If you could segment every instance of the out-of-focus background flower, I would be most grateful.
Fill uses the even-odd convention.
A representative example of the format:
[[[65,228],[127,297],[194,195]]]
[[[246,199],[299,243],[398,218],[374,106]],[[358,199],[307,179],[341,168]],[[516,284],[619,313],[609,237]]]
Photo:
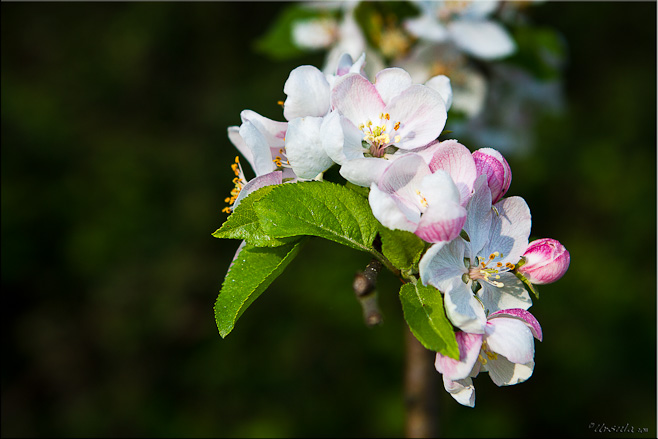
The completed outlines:
[[[325,53],[313,52],[277,62],[253,48],[288,3],[267,2],[171,3],[2,3],[2,288],[3,294],[2,437],[130,436],[233,437],[393,437],[403,435],[402,369],[404,325],[397,296],[398,280],[383,273],[378,288],[385,324],[368,330],[351,289],[353,274],[367,265],[368,256],[327,241],[312,240],[278,280],[248,309],[226,340],[217,334],[212,307],[238,242],[210,237],[225,219],[224,200],[232,187],[230,165],[237,153],[226,136],[226,127],[240,123],[239,112],[248,108],[280,121],[283,84],[292,68],[305,63],[322,67]],[[523,384],[499,389],[484,376],[476,378],[476,409],[461,407],[437,384],[440,435],[454,437],[615,436],[594,431],[599,425],[634,427],[633,437],[656,437],[656,2],[542,2],[525,11],[531,24],[555,30],[566,44],[561,111],[538,111],[551,102],[529,101],[521,108],[500,104],[494,118],[512,111],[533,115],[532,149],[523,153],[505,152],[514,176],[508,195],[524,196],[533,214],[532,236],[557,238],[571,253],[571,268],[558,283],[543,286],[531,311],[543,325],[544,341],[536,344],[535,376]],[[472,150],[493,145],[474,128],[458,138]]]

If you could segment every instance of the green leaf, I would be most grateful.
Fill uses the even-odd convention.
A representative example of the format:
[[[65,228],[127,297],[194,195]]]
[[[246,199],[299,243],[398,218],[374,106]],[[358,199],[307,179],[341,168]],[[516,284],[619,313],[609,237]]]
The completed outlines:
[[[418,262],[426,248],[425,242],[414,234],[410,232],[399,230],[392,230],[380,225],[379,231],[382,241],[382,251],[385,257],[396,267],[403,271],[413,268]]]
[[[261,188],[253,192],[243,199],[235,210],[229,216],[222,226],[211,235],[217,238],[234,239],[246,240],[250,245],[258,247],[273,247],[289,243],[293,239],[281,239],[273,238],[263,231],[256,214],[254,210],[254,203],[260,200],[272,190],[274,186],[270,185]]]
[[[356,249],[372,253],[372,243],[377,233],[378,223],[372,214],[368,200],[341,185],[324,182],[305,182],[285,184],[276,186],[253,207],[266,234],[276,238],[284,238],[303,235],[310,235],[325,238]]]
[[[348,181],[345,183],[345,187],[357,193],[365,198],[369,198],[370,189],[369,187],[365,187],[356,185]]]
[[[297,254],[303,241],[299,240],[295,243],[269,248],[260,248],[247,245],[243,247],[226,275],[214,307],[215,317],[220,335],[224,338],[232,331],[237,320],[254,300],[258,298],[265,289],[278,277]]]
[[[420,282],[404,284],[400,290],[400,298],[402,305],[405,319],[415,337],[428,349],[448,356],[455,359],[459,359],[459,350],[452,325],[446,317],[441,294],[437,289],[431,286],[423,286]]]
[[[254,47],[256,51],[267,55],[276,60],[284,60],[293,58],[304,54],[308,51],[301,49],[295,45],[292,39],[292,29],[295,22],[307,19],[326,17],[330,15],[336,15],[333,12],[306,8],[297,4],[292,4],[282,10],[279,16],[275,18],[274,22],[265,34],[255,42]]]

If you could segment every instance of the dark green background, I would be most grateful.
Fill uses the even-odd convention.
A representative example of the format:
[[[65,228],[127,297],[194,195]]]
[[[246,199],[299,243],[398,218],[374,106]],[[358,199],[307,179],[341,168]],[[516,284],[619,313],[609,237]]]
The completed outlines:
[[[238,242],[211,238],[210,234],[224,221],[223,201],[231,189],[231,165],[236,152],[226,137],[226,127],[240,123],[239,112],[246,108],[282,120],[279,101],[288,72],[299,64],[322,64],[321,53],[277,63],[252,51],[253,41],[265,32],[283,3],[2,3],[2,436],[315,437],[393,437],[403,435],[402,369],[404,325],[397,296],[398,280],[384,273],[379,283],[385,325],[368,330],[350,288],[353,274],[367,265],[368,256],[326,241],[312,240],[278,280],[252,305],[226,340],[218,336],[212,307]],[[656,437],[656,4],[652,2],[549,2],[531,7],[531,20],[561,32],[569,47],[565,73],[566,111],[539,120],[534,154],[507,157],[514,173],[509,195],[523,195],[533,212],[533,237],[556,237],[571,251],[572,264],[564,279],[540,289],[542,295],[531,310],[544,327],[544,342],[536,344],[536,367],[532,379],[518,386],[498,389],[485,374],[476,378],[476,409],[461,407],[438,387],[439,421],[443,436],[487,437],[568,436],[617,437],[592,431],[590,424],[625,425],[649,429],[647,434],[625,434],[630,437]]]

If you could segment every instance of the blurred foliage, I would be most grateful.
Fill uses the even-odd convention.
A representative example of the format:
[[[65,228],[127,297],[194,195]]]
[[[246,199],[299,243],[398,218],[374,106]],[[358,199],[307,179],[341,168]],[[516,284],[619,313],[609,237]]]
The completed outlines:
[[[285,271],[241,318],[239,326],[224,340],[218,335],[212,307],[238,242],[210,236],[225,219],[223,200],[232,188],[230,164],[237,153],[226,137],[227,126],[240,124],[239,111],[248,108],[275,119],[282,119],[279,101],[287,74],[299,64],[322,65],[320,53],[276,63],[251,50],[287,3],[263,2],[175,3],[2,3],[2,274],[3,300],[2,437],[138,436],[165,437],[394,437],[403,435],[402,369],[404,328],[396,277],[382,273],[379,294],[385,324],[367,329],[350,287],[354,273],[367,265],[369,256],[328,241],[312,239]],[[500,389],[485,376],[476,378],[476,409],[461,407],[438,387],[440,434],[451,437],[601,436],[588,427],[594,423],[646,427],[649,433],[632,437],[656,437],[656,4],[652,2],[546,2],[527,9],[535,25],[556,30],[567,44],[565,112],[547,115],[538,123],[538,142],[530,154],[505,153],[514,173],[509,194],[524,196],[533,214],[533,236],[558,238],[572,254],[571,268],[557,284],[543,286],[532,310],[543,326],[544,342],[537,343],[535,376],[521,385]],[[472,150],[484,146],[466,137],[459,139]]]

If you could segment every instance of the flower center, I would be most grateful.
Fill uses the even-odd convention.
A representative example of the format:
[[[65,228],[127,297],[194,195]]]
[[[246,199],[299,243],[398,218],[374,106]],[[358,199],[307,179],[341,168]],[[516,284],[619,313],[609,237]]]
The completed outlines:
[[[231,207],[235,202],[237,198],[245,183],[245,178],[241,166],[239,162],[239,156],[235,156],[235,163],[232,164],[231,167],[236,177],[232,179],[235,186],[230,193],[230,197],[225,198],[225,202],[229,204],[221,210],[222,212],[231,213],[233,209]]]
[[[368,151],[373,157],[381,157],[384,155],[386,147],[392,143],[389,134],[387,133],[387,129],[390,119],[390,113],[381,113],[379,116],[379,121],[374,124],[372,120],[368,120],[365,124],[360,124],[359,128],[364,134],[363,140]],[[397,131],[400,126],[400,122],[396,122],[393,127],[393,131]],[[394,142],[400,142],[402,136],[396,135],[393,139]]]
[[[500,277],[500,273],[511,271],[515,268],[515,265],[509,262],[504,264],[499,260],[503,258],[503,254],[496,252],[490,254],[488,259],[478,256],[477,255],[478,264],[474,266],[470,267],[468,275],[472,280],[482,280],[496,287],[502,288],[504,284],[498,280]]]
[[[279,154],[274,157],[273,160],[274,164],[277,166],[277,170],[281,170],[284,168],[291,168],[291,166],[288,159],[287,158],[284,148],[280,148],[278,152]]]
[[[484,366],[488,361],[489,360],[495,360],[498,358],[498,354],[490,350],[485,339],[482,343],[482,348],[480,354],[478,355],[478,359]],[[487,358],[484,357],[486,356]]]
[[[421,190],[417,190],[415,191],[419,198],[419,202],[423,209],[428,207],[428,202],[426,198],[427,197],[424,197],[420,191]]]

